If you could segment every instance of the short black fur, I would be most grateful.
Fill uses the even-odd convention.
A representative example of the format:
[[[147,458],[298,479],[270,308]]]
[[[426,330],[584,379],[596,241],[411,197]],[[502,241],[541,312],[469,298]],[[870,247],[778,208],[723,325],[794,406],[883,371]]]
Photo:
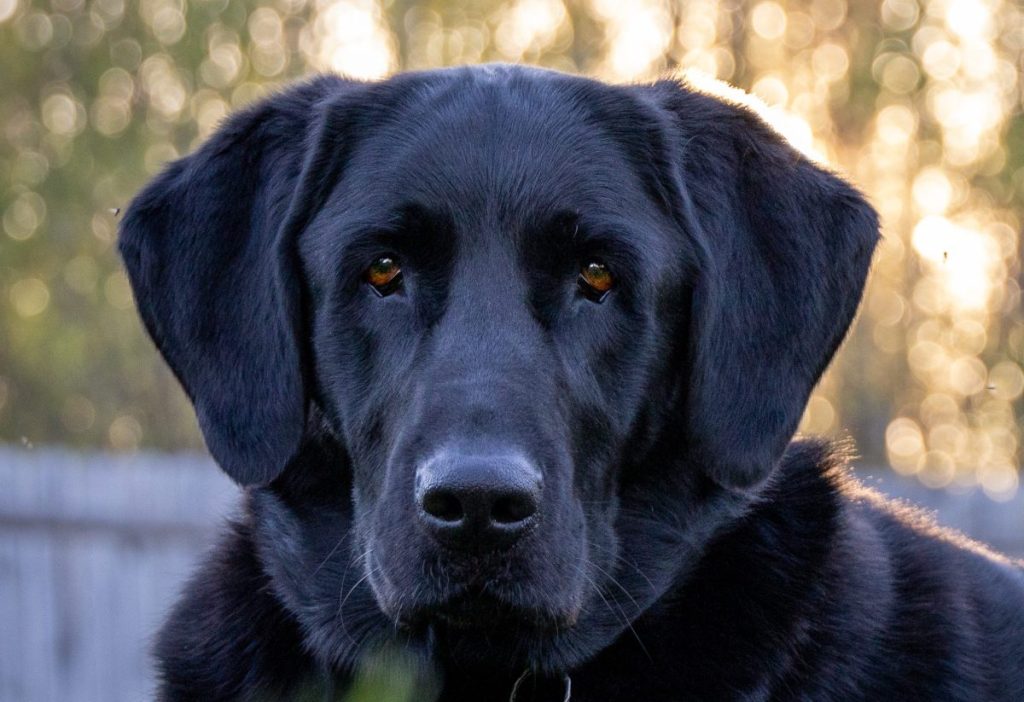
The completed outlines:
[[[244,515],[197,573],[159,636],[160,700],[320,699],[343,694],[358,673],[389,655],[413,672],[422,700],[505,700],[526,670],[517,699],[561,699],[567,674],[576,700],[1024,700],[1024,574],[1019,566],[878,497],[849,478],[842,453],[822,443],[792,440],[806,400],[853,320],[878,235],[877,216],[855,188],[800,155],[749,109],[673,81],[625,87],[523,67],[487,66],[401,75],[371,84],[324,76],[281,92],[230,118],[202,148],[167,168],[135,199],[122,224],[121,249],[145,325],[194,403],[211,454],[245,490]],[[368,283],[366,270],[382,256],[401,262],[401,278],[381,292]],[[593,261],[613,272],[608,295],[588,295],[578,276]],[[424,496],[439,485],[450,492],[432,502]]]

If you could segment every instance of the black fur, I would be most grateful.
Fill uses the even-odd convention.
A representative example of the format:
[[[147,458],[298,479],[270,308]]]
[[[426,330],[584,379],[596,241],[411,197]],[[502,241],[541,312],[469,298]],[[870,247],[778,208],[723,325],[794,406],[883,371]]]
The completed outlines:
[[[672,81],[621,87],[535,69],[489,66],[402,75],[376,84],[324,77],[288,90],[232,117],[208,143],[158,176],[133,203],[122,224],[121,247],[144,322],[193,401],[213,457],[246,490],[245,517],[201,568],[160,634],[157,652],[163,700],[319,699],[344,693],[360,669],[388,675],[383,656],[414,677],[419,699],[506,700],[523,672],[517,700],[561,699],[567,674],[576,700],[1024,700],[1024,576],[1020,567],[875,496],[846,476],[843,458],[824,444],[791,440],[804,404],[854,317],[877,236],[876,215],[852,187],[797,154],[750,111]],[[539,468],[543,482],[536,525],[507,551],[456,551],[434,541],[415,502],[414,476],[439,450],[455,456],[514,455]],[[382,253],[401,261],[403,282],[383,298],[366,284],[363,271]],[[576,285],[579,269],[594,259],[609,267],[617,284],[601,303]]]

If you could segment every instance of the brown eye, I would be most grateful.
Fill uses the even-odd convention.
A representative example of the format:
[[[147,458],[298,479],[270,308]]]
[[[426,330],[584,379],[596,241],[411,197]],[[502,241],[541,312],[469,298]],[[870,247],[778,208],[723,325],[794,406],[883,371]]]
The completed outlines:
[[[609,269],[604,264],[594,261],[590,261],[584,265],[581,270],[578,282],[581,289],[591,300],[598,302],[602,301],[614,285],[614,279]]]
[[[365,274],[366,280],[372,287],[374,291],[383,296],[390,294],[396,290],[401,282],[401,268],[394,257],[386,255],[378,258],[369,266]]]

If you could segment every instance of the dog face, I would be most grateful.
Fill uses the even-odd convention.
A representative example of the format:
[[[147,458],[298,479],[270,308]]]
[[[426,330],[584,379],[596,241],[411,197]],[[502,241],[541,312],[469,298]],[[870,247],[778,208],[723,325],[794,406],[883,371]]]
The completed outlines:
[[[299,259],[309,285],[310,335],[317,400],[349,451],[353,473],[353,501],[369,582],[384,613],[401,622],[439,618],[454,628],[511,619],[520,627],[570,628],[587,602],[588,582],[609,571],[617,550],[611,523],[617,473],[639,417],[673,381],[667,359],[683,315],[671,314],[681,294],[684,243],[672,227],[671,214],[654,202],[620,144],[589,125],[585,109],[555,91],[538,92],[529,81],[512,88],[487,78],[438,90],[437,96],[398,111],[358,146],[336,188],[299,238]]]
[[[322,77],[237,115],[197,153],[174,164],[137,198],[125,217],[120,245],[146,326],[192,399],[212,454],[235,481],[249,486],[262,555],[282,599],[310,633],[310,644],[327,659],[347,666],[364,646],[395,636],[431,652],[499,667],[528,665],[554,670],[573,666],[610,642],[683,575],[716,530],[739,512],[771,471],[798,422],[807,396],[838,344],[856,308],[877,230],[873,212],[850,187],[801,158],[749,112],[671,82],[625,88],[526,68],[485,67],[406,75],[369,85]]]

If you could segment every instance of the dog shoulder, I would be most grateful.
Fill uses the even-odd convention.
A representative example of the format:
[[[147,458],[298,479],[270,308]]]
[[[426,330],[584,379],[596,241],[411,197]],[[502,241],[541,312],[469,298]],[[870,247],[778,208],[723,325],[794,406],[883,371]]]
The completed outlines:
[[[889,592],[876,599],[889,601],[882,651],[887,653],[890,661],[875,673],[878,680],[887,673],[895,677],[893,684],[916,684],[918,690],[933,689],[938,698],[1024,699],[1024,587],[1024,568],[1020,561],[1014,561],[957,532],[938,525],[930,514],[900,501],[887,498],[848,477],[840,489],[847,502],[846,513],[862,534],[871,533],[871,549],[858,542],[861,559],[867,552],[875,555],[877,563],[870,570]]]
[[[232,523],[226,534],[193,576],[157,637],[155,648],[156,664],[160,681],[157,698],[162,702],[202,699],[209,702],[247,700],[279,699],[286,695],[293,696],[306,687],[316,688],[320,683],[314,661],[303,651],[301,631],[296,621],[279,603],[257,557],[248,523]]]

